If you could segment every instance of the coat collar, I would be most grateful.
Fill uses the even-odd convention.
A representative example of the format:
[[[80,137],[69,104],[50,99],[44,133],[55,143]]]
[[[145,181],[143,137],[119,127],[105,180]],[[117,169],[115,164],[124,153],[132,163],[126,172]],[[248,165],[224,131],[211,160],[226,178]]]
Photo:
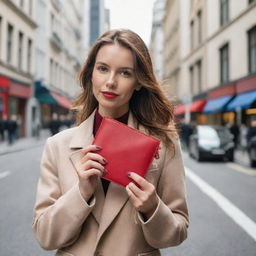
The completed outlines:
[[[93,139],[94,139],[93,132],[94,117],[95,115],[96,109],[95,109],[90,116],[77,127],[75,132],[74,133],[73,138],[72,138],[70,143],[69,146],[71,149],[76,149],[83,148],[87,146],[92,143]],[[133,115],[130,111],[128,119],[128,126],[135,128],[135,120]]]
[[[93,134],[93,126],[96,109],[95,109],[91,115],[83,122],[79,125],[76,129],[69,145],[70,148],[73,149],[80,149],[85,147],[92,143],[94,137]]]

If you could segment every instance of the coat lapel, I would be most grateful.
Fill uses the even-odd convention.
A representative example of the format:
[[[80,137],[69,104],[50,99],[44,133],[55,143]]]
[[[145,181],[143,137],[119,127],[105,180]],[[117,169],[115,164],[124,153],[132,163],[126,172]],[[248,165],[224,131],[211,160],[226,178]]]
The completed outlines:
[[[126,191],[125,187],[123,187],[114,183],[110,183],[106,197],[104,205],[102,212],[99,230],[96,245],[99,241],[103,234],[111,224],[114,220],[125,204],[128,200],[128,195]],[[135,124],[133,118],[133,116],[130,112],[128,120],[128,125],[134,128]]]
[[[70,155],[70,159],[75,168],[77,168],[78,163],[80,160],[82,156],[82,149],[91,144],[92,144],[94,138],[93,133],[93,127],[95,111],[85,120],[85,121],[78,126],[70,143],[69,147],[73,150],[71,154]],[[97,187],[95,193],[96,200],[96,204],[92,212],[97,222],[100,223],[101,216],[105,198],[104,192],[102,186],[101,180],[99,178],[98,181]]]

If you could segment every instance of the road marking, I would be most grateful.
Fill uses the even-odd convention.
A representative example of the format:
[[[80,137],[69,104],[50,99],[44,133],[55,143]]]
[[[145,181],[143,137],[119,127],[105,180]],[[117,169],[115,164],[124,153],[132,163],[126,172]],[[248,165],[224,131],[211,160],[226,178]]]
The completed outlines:
[[[0,172],[0,179],[4,178],[10,174],[10,172],[8,171],[3,171],[5,172]]]
[[[219,192],[207,183],[192,171],[189,168],[185,167],[186,175],[192,182],[200,188],[202,192],[203,192],[207,195],[214,201],[215,201],[218,206],[235,222],[247,233],[256,241],[256,223],[250,219],[247,215],[238,208],[230,201]]]
[[[225,165],[231,168],[236,171],[247,174],[248,175],[252,176],[256,176],[256,169],[248,168],[247,168],[235,163],[228,163]]]

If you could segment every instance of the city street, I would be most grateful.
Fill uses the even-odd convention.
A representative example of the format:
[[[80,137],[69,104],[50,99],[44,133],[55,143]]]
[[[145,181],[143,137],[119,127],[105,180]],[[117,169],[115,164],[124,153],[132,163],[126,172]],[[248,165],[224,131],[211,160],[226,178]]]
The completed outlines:
[[[162,250],[163,255],[178,256],[182,255],[191,256],[256,256],[256,202],[255,198],[256,170],[233,163],[223,162],[206,162],[198,163],[194,160],[188,157],[186,153],[184,155],[184,161],[186,168],[186,176],[188,199],[190,214],[190,225],[188,238],[183,244],[178,247],[170,248]],[[39,172],[39,165],[42,148],[42,144],[35,147],[18,152],[5,154],[0,156],[0,228],[1,232],[0,247],[0,256],[40,256],[53,255],[53,252],[46,252],[41,249],[33,237],[31,229],[32,219],[32,210],[35,198],[36,185]]]

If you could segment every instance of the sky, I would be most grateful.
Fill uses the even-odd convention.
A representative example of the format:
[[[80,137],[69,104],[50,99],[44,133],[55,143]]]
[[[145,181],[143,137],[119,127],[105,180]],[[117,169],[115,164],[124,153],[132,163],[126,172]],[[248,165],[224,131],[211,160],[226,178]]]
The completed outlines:
[[[121,28],[127,28],[132,30],[141,36],[145,43],[149,45],[151,33],[152,21],[153,8],[153,4],[155,0],[105,0],[105,7],[110,9],[110,29]]]

